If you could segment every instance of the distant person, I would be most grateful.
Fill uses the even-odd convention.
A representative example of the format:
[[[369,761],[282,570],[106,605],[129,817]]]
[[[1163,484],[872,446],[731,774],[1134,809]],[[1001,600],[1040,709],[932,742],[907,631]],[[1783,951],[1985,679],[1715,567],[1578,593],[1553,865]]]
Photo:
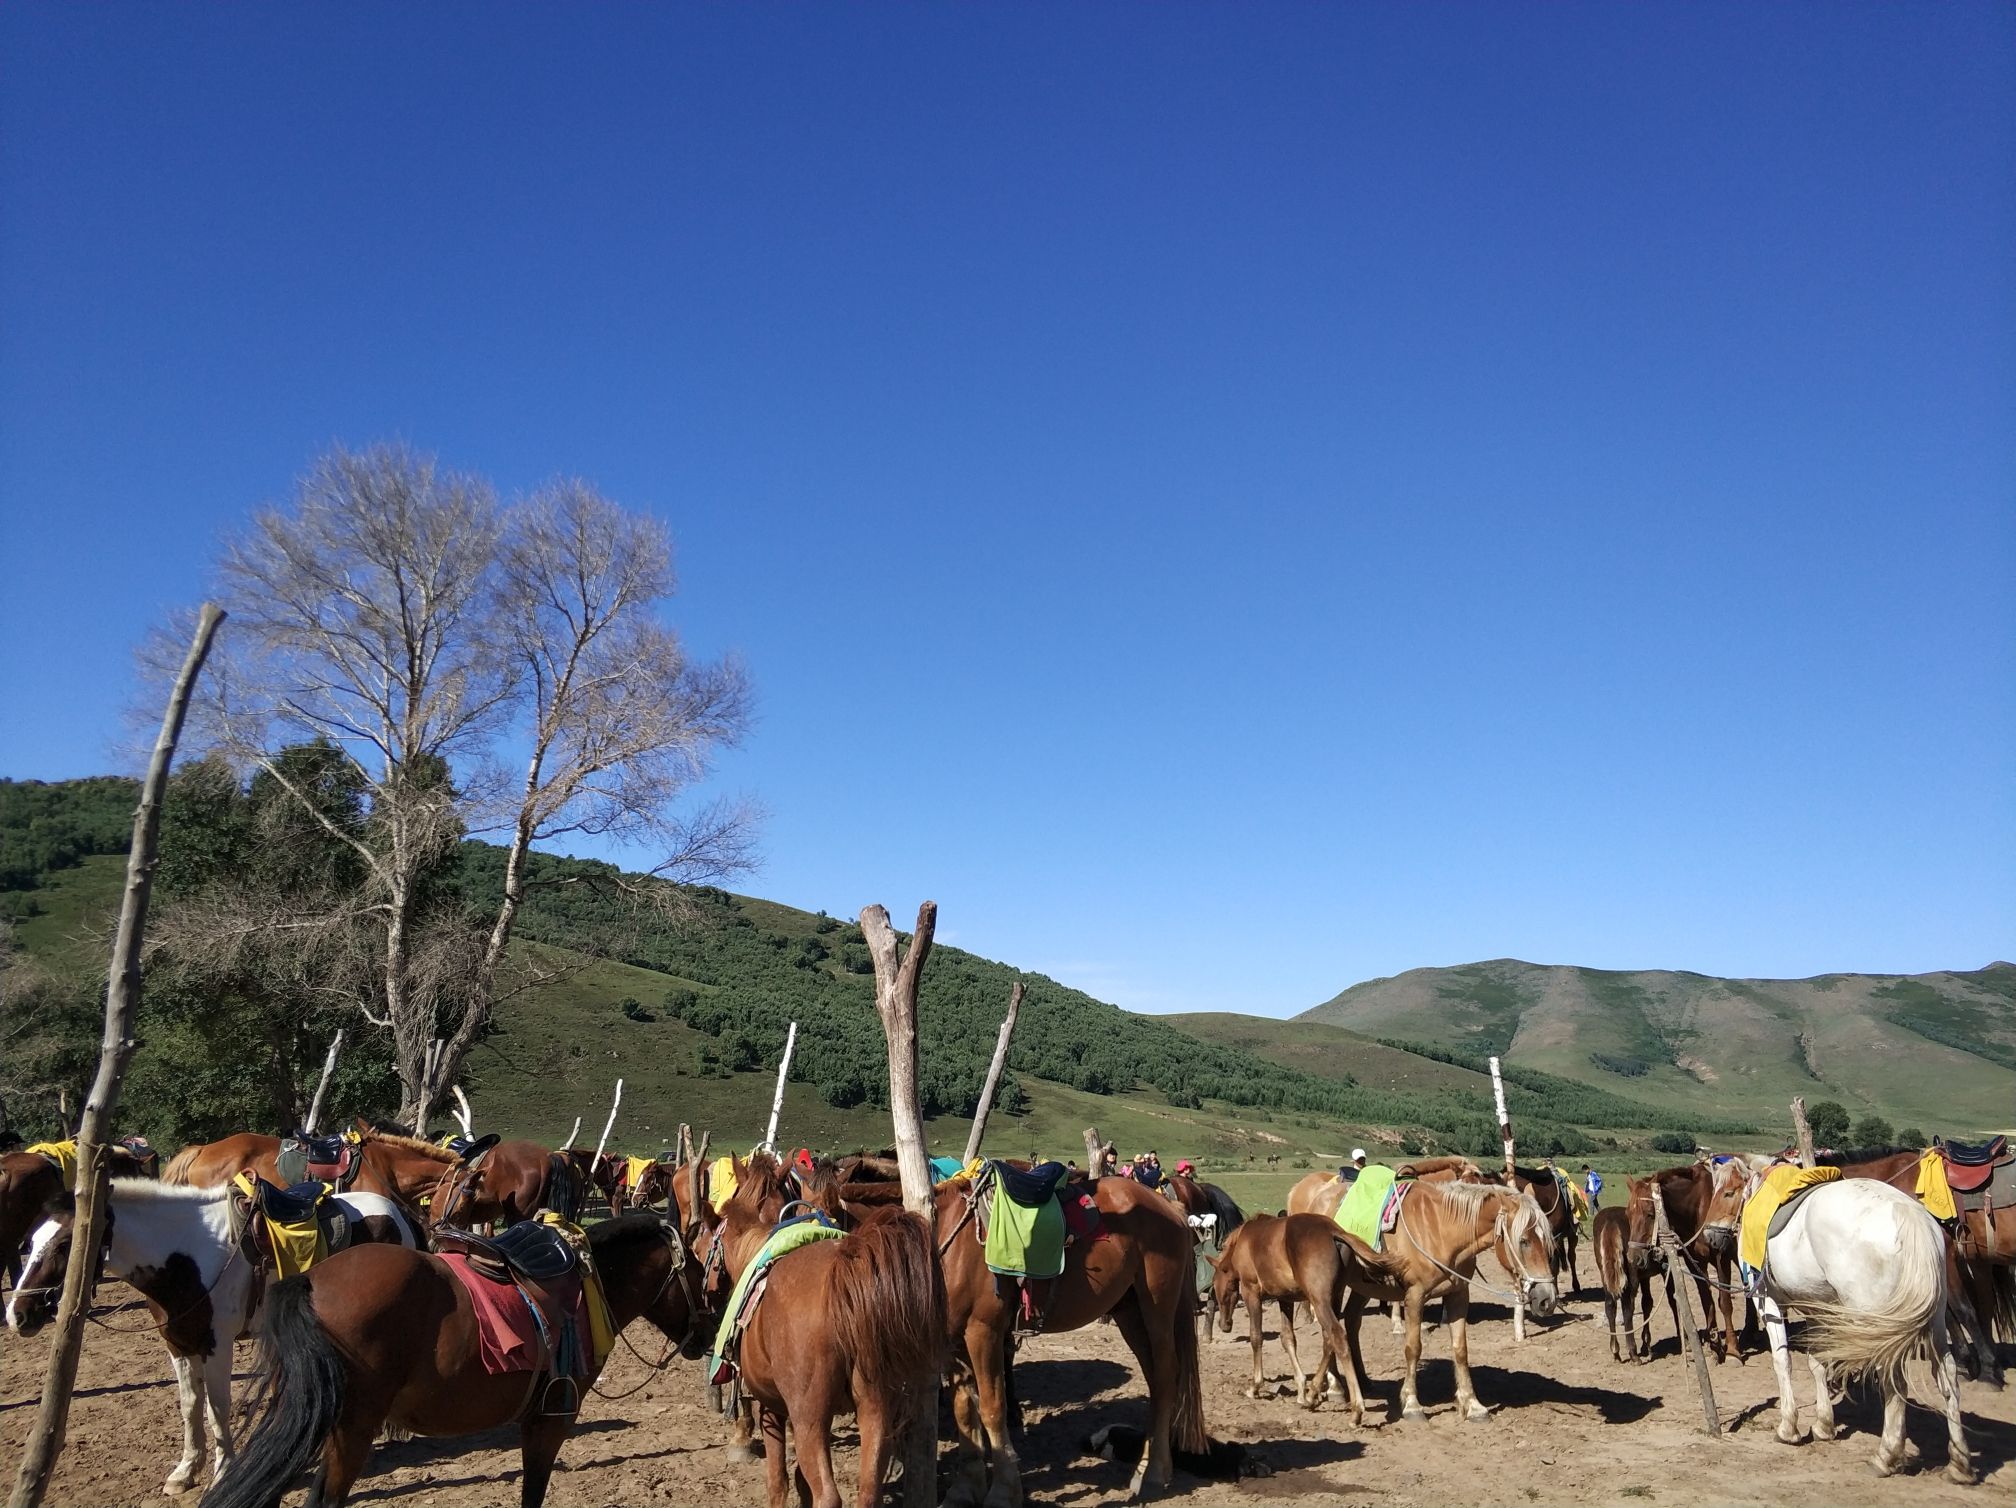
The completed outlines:
[[[1158,1153],[1152,1149],[1137,1160],[1135,1167],[1135,1176],[1138,1182],[1151,1189],[1157,1188],[1163,1180]]]
[[[1196,1172],[1194,1165],[1190,1160],[1184,1159],[1179,1161],[1175,1170],[1176,1176],[1195,1178]]]
[[[1367,1154],[1364,1148],[1354,1148],[1349,1162],[1339,1168],[1338,1179],[1347,1184],[1354,1183],[1358,1175],[1367,1165]]]
[[[1603,1187],[1603,1178],[1593,1168],[1586,1164],[1581,1169],[1592,1212],[1600,1207],[1600,1194]]]

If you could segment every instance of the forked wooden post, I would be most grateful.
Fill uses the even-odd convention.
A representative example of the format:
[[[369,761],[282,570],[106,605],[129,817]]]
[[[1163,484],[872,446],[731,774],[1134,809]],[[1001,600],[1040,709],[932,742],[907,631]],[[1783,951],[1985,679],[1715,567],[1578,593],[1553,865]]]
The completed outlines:
[[[1689,1351],[1700,1395],[1705,1429],[1710,1436],[1720,1438],[1720,1422],[1700,1333],[1695,1321],[1690,1281],[1692,1275],[1667,1220],[1659,1181],[1655,1175],[1650,1181],[1651,1199],[1655,1216],[1655,1239],[1665,1258],[1681,1312],[1683,1343]]]
[[[790,1023],[786,1043],[779,1066],[771,1109],[762,1146],[773,1153],[776,1151],[775,1140],[784,1097],[788,1074],[794,1051],[798,1023],[794,1020]]]
[[[992,1107],[1025,988],[1019,979],[1013,986],[1006,1016],[1000,1030],[995,1051],[982,1089],[962,1159],[962,1165],[970,1164],[978,1154]]]
[[[225,614],[206,602],[191,646],[173,687],[136,810],[127,875],[112,958],[97,1071],[77,1129],[76,1210],[72,1237],[76,1252],[99,1251],[105,1218],[106,1161],[105,1142],[135,1042],[132,1031],[142,989],[141,950],[159,835],[161,802],[192,689]],[[82,1260],[68,1262],[39,1409],[24,1449],[10,1508],[39,1508],[64,1443],[84,1321],[91,1301],[96,1263]]]
[[[1087,1155],[1087,1176],[1091,1178],[1101,1177],[1104,1173],[1103,1163],[1104,1159],[1103,1150],[1104,1144],[1096,1126],[1088,1126],[1083,1132]]]
[[[885,908],[874,904],[861,911],[860,923],[875,969],[877,1006],[888,1050],[892,1119],[905,1207],[934,1228],[935,1205],[918,1088],[917,997],[921,970],[932,948],[937,911],[935,901],[921,904],[909,951],[898,961],[898,942]],[[903,1487],[905,1508],[934,1508],[937,1503],[937,1437],[939,1378],[934,1377],[922,1396],[915,1400],[903,1454]]]
[[[1795,1096],[1791,1103],[1798,1153],[1799,1166],[1810,1169],[1816,1165],[1816,1157],[1812,1133],[1805,1114],[1805,1102],[1803,1096]]]

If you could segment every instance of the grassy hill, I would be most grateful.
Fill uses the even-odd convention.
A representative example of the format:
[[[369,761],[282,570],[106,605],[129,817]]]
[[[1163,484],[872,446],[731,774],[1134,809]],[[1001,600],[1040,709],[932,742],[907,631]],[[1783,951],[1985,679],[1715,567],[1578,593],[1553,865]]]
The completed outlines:
[[[1617,972],[1496,960],[1454,968],[1421,969],[1356,985],[1295,1019],[1298,1026],[1322,1025],[1479,1056],[1487,1054],[1648,1103],[1678,1108],[1712,1103],[1725,1113],[1780,1120],[1791,1095],[1836,1099],[1857,1115],[1871,1111],[1937,1128],[2002,1129],[2016,1113],[2016,966],[1999,962],[1977,971],[1904,976],[1834,974],[1801,980],[1739,980],[1668,971]]]

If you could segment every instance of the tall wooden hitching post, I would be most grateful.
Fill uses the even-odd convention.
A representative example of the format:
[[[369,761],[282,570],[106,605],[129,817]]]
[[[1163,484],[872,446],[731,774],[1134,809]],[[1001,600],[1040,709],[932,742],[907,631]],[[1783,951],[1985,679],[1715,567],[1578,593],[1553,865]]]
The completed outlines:
[[[1025,988],[1019,979],[1013,986],[1006,1016],[1000,1030],[992,1060],[982,1088],[962,1160],[962,1165],[970,1165],[978,1154],[993,1104]]]
[[[112,958],[97,1072],[77,1130],[76,1210],[72,1249],[79,1254],[98,1251],[104,1222],[106,1177],[105,1142],[134,1045],[133,1025],[141,993],[141,947],[159,836],[161,802],[193,685],[226,614],[206,602],[187,656],[175,680],[136,810],[128,870]],[[64,1442],[81,1338],[97,1264],[81,1258],[68,1263],[39,1411],[25,1447],[10,1508],[39,1508]]]
[[[1655,1237],[1678,1295],[1683,1342],[1689,1350],[1702,1404],[1706,1433],[1719,1438],[1720,1424],[1700,1332],[1695,1322],[1690,1281],[1692,1273],[1667,1220],[1659,1178],[1655,1176],[1650,1180],[1651,1196],[1655,1217]]]
[[[927,1230],[935,1230],[933,1190],[918,1089],[917,998],[920,973],[932,947],[937,911],[935,901],[921,904],[909,951],[898,960],[898,942],[884,906],[874,904],[861,911],[860,922],[875,968],[876,1002],[888,1049],[892,1119],[905,1208],[925,1220]],[[907,1508],[932,1508],[936,1505],[938,1382],[936,1377],[914,1402],[904,1450],[904,1501]]]
[[[1494,1105],[1502,1144],[1504,1181],[1507,1187],[1517,1189],[1514,1134],[1511,1124],[1503,1085],[1500,1058],[1491,1055],[1488,1062],[1494,1095]],[[1513,1303],[1513,1325],[1515,1344],[1525,1340],[1525,1287],[1516,1274],[1513,1278],[1515,1297]]]

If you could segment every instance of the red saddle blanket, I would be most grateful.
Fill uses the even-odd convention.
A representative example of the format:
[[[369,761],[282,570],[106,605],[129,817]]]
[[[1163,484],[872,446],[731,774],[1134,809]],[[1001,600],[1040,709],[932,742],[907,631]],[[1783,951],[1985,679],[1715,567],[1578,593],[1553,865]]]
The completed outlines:
[[[479,1356],[486,1372],[494,1374],[530,1373],[550,1367],[563,1375],[592,1376],[593,1360],[588,1354],[589,1320],[585,1294],[578,1274],[557,1281],[546,1291],[554,1312],[548,1317],[572,1332],[568,1337],[547,1335],[524,1290],[515,1282],[495,1282],[470,1270],[467,1257],[459,1253],[441,1253],[438,1257],[450,1267],[467,1292],[479,1325]]]

